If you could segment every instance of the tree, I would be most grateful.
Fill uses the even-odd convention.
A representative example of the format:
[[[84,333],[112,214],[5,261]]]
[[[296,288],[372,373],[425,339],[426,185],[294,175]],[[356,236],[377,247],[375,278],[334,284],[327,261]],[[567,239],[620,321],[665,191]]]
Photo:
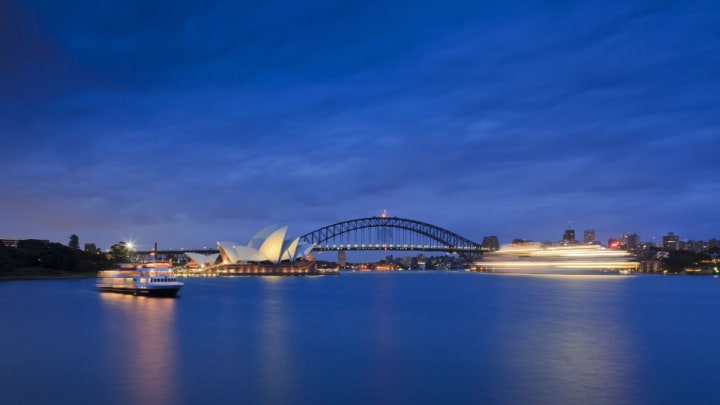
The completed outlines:
[[[77,271],[78,267],[78,259],[76,250],[58,243],[50,243],[46,245],[45,250],[42,256],[41,267],[58,270],[73,272]]]
[[[112,257],[114,262],[119,263],[125,263],[130,262],[130,256],[128,247],[125,242],[120,242],[115,244],[111,247]]]
[[[80,249],[79,239],[77,235],[73,234],[69,237],[69,242],[68,246],[72,249]]]
[[[709,259],[709,256],[705,254],[700,254],[689,251],[671,251],[668,256],[668,257],[662,260],[663,267],[671,273],[679,273],[687,268],[698,267],[703,259],[704,260]]]
[[[15,262],[8,248],[0,241],[0,275],[4,272],[10,272],[15,270]]]
[[[49,243],[38,240],[23,240],[18,243],[18,248],[9,248],[0,243],[0,273],[11,273],[17,270],[26,270],[30,268],[46,274],[43,270],[36,270],[39,268],[56,270],[75,273],[80,272],[89,273],[111,267],[111,263],[105,256],[86,252],[79,249],[73,249],[60,243]]]
[[[46,242],[41,240],[28,239],[19,241],[15,255],[15,262],[17,267],[31,267],[42,266],[42,259],[47,250]]]

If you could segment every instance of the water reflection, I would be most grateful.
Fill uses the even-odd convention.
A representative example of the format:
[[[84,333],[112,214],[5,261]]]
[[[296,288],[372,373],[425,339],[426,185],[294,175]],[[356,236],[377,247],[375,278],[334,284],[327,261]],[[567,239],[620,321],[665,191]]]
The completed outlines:
[[[177,403],[175,333],[175,314],[176,298],[153,298],[111,293],[100,293],[101,301],[106,312],[105,317],[108,340],[106,345],[109,377],[121,391],[123,402],[141,404],[168,404]]]
[[[374,320],[371,338],[371,342],[374,349],[372,358],[374,371],[370,377],[374,395],[373,402],[384,402],[390,400],[393,389],[397,384],[397,378],[398,368],[394,344],[396,338],[395,334],[397,323],[394,319],[395,309],[393,305],[393,288],[392,280],[388,277],[380,278],[373,295],[373,309],[372,316]]]
[[[297,380],[293,367],[288,339],[290,333],[284,308],[286,304],[283,292],[283,277],[268,276],[262,279],[262,314],[260,327],[261,331],[259,351],[259,361],[262,386],[263,403],[272,404],[294,402],[290,394],[293,390],[292,382]]]
[[[558,403],[582,403],[590,400],[601,403],[616,403],[628,400],[634,394],[630,390],[637,375],[634,369],[634,351],[637,347],[628,331],[623,328],[625,324],[622,320],[625,311],[629,310],[629,294],[626,282],[618,282],[619,278],[602,280],[577,278],[536,279],[537,284],[533,293],[523,297],[507,297],[507,304],[528,312],[514,317],[516,323],[508,326],[507,339],[501,343],[507,377],[528,384],[513,391],[513,401],[536,401],[551,400]],[[598,283],[604,283],[599,289]]]

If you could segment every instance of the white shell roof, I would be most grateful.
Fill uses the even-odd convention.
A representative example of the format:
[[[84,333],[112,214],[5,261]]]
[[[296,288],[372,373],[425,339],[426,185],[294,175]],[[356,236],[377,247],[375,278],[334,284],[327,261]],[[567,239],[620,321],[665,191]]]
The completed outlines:
[[[314,245],[312,244],[300,243],[299,238],[291,239],[285,239],[288,227],[276,228],[278,227],[273,225],[262,229],[251,238],[247,245],[242,245],[238,243],[226,241],[217,243],[223,259],[233,263],[257,262],[268,261],[277,264],[284,260],[294,261],[299,258],[307,256]]]
[[[203,254],[199,253],[185,252],[184,254],[198,265],[201,266],[210,264],[214,264],[220,255],[219,253],[211,254]]]

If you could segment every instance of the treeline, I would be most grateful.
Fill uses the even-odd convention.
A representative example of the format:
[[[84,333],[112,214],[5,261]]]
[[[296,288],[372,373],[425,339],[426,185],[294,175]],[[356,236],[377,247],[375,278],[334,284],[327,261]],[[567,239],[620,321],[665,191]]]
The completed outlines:
[[[662,266],[670,273],[681,273],[688,268],[697,268],[714,267],[711,254],[717,255],[720,251],[716,248],[706,252],[699,253],[688,251],[670,251],[668,257],[661,259]]]
[[[0,242],[0,274],[11,274],[17,271],[30,268],[54,270],[75,273],[90,273],[106,268],[111,264],[105,255],[83,251],[75,247],[70,247],[57,243],[49,243],[38,240],[21,240],[16,247],[7,247]]]

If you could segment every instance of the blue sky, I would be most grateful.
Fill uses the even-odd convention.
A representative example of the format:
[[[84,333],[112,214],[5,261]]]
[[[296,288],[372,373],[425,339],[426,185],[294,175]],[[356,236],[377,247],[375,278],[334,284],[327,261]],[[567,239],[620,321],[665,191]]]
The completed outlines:
[[[163,248],[214,246],[216,240],[245,240],[267,224],[289,224],[291,234],[301,234],[338,221],[376,215],[386,208],[390,215],[430,222],[479,242],[486,235],[498,235],[503,243],[515,237],[558,240],[570,220],[576,230],[595,229],[601,241],[624,232],[637,232],[644,241],[673,231],[686,240],[720,237],[720,3],[709,1],[665,2],[397,1],[195,1],[11,1],[0,4],[0,237],[42,238],[67,243],[70,233],[104,248],[128,237],[149,248],[155,241]]]

